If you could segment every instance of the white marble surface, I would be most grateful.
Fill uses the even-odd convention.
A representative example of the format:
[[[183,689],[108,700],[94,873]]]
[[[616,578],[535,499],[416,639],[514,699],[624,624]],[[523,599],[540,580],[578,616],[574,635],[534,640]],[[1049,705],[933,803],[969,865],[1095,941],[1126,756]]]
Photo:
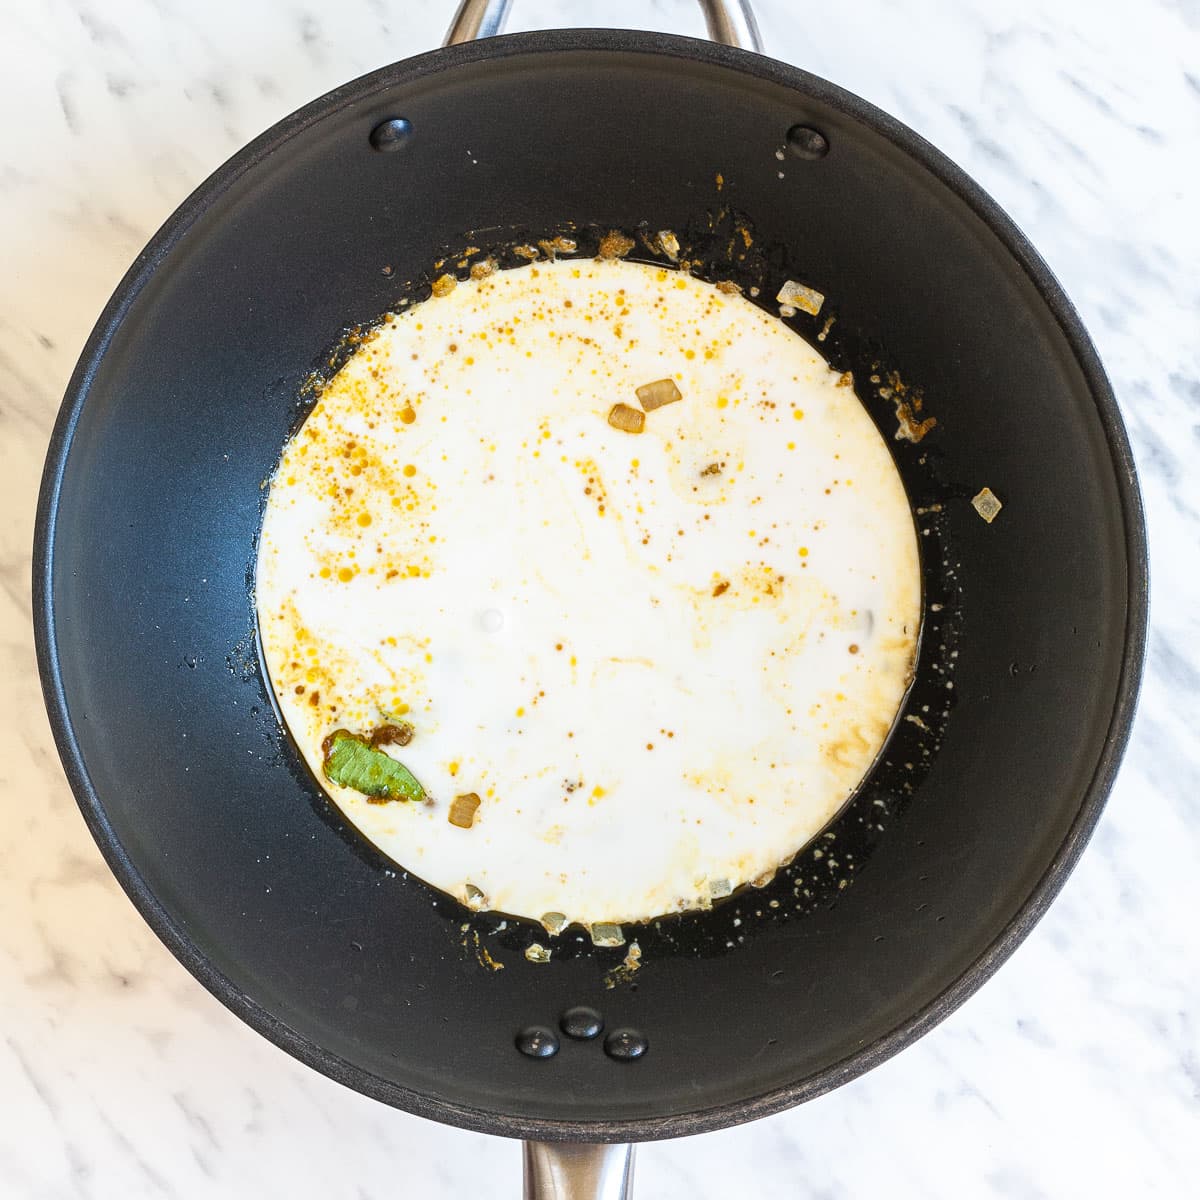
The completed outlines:
[[[746,1128],[642,1151],[640,1198],[759,1195],[909,1198],[1195,1196],[1200,1185],[1200,1050],[1196,921],[1200,906],[1200,749],[1194,728],[1200,704],[1200,471],[1200,35],[1196,1],[852,0],[830,6],[759,0],[763,30],[770,52],[838,81],[897,114],[975,174],[1031,235],[1082,311],[1116,385],[1136,447],[1150,519],[1155,589],[1147,684],[1131,753],[1093,845],[1052,912],[994,981],[930,1036],[874,1073],[802,1109]],[[516,1195],[516,1146],[443,1128],[382,1108],[307,1071],[239,1024],[179,967],[143,925],[105,870],[64,783],[40,703],[31,643],[29,563],[34,500],[46,439],[68,375],[91,324],[129,261],[183,195],[241,144],[301,103],[344,80],[438,42],[452,0],[290,0],[271,4],[242,0],[4,0],[0,5],[0,765],[0,1197],[354,1198]],[[516,28],[591,22],[702,31],[691,5],[517,0]]]

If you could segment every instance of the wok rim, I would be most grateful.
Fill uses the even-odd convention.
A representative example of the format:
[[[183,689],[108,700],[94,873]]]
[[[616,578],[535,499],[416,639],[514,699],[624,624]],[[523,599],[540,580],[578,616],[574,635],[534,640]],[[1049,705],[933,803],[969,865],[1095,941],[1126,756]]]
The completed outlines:
[[[33,557],[33,619],[40,680],[53,735],[73,794],[107,864],[145,922],[194,978],[248,1026],[302,1063],[367,1096],[413,1114],[477,1132],[549,1141],[629,1142],[699,1134],[771,1115],[826,1093],[872,1069],[917,1040],[954,1011],[996,972],[1042,917],[1075,866],[1098,821],[1128,743],[1144,665],[1148,610],[1148,548],[1142,503],[1131,449],[1110,382],[1079,316],[1047,264],[1001,207],[957,165],[908,127],[858,96],[803,70],[747,51],[674,35],[596,29],[522,33],[442,48],[373,71],[301,107],[245,146],[200,184],[157,231],[121,280],[90,334],[68,385],[49,444],[36,511]],[[387,87],[435,75],[481,60],[542,53],[561,55],[574,51],[654,54],[731,71],[788,87],[829,106],[891,142],[965,203],[988,227],[1023,270],[1061,331],[1086,381],[1104,431],[1121,506],[1127,574],[1126,623],[1121,668],[1105,744],[1074,820],[1049,866],[1004,929],[950,985],[894,1029],[815,1074],[744,1100],[671,1115],[636,1119],[585,1121],[523,1118],[450,1102],[388,1080],[347,1062],[273,1016],[208,961],[150,889],[114,833],[80,751],[64,689],[55,627],[53,550],[60,493],[78,422],[106,350],[142,288],[188,230],[233,183],[309,126]]]

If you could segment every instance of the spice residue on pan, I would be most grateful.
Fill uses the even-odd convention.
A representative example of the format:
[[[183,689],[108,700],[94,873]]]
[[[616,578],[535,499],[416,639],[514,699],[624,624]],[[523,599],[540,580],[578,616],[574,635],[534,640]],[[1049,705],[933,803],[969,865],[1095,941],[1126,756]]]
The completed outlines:
[[[462,942],[464,947],[471,951],[479,966],[493,973],[501,971],[505,968],[505,964],[494,957],[483,943],[480,932],[469,925],[462,925],[461,930],[463,935]]]
[[[893,402],[898,425],[894,436],[897,440],[905,440],[917,444],[938,424],[936,417],[931,416],[921,419],[924,403],[923,391],[905,384],[896,371],[889,371],[885,377],[873,373],[870,381],[876,385],[879,398]]]
[[[625,257],[633,250],[636,244],[634,239],[617,230],[611,230],[600,240],[597,257],[601,259],[616,259]]]
[[[637,941],[630,943],[627,953],[621,963],[607,972],[604,978],[604,984],[606,988],[611,989],[631,981],[642,966],[642,951]]]
[[[602,947],[624,923],[713,904],[780,866],[828,822],[872,763],[907,686],[920,614],[916,540],[903,489],[882,440],[850,387],[774,315],[685,271],[615,258],[573,258],[527,244],[529,266],[469,273],[435,298],[392,316],[351,352],[286,450],[271,487],[257,579],[264,652],[281,709],[306,758],[337,729],[352,738],[325,784],[342,811],[384,852],[479,913],[495,910],[586,925]],[[429,803],[370,803],[376,772],[392,773],[362,750],[386,755],[416,780]],[[410,740],[370,746],[369,731],[404,721]],[[754,237],[733,227],[734,254],[750,252]],[[633,823],[646,834],[633,843],[620,833]]]

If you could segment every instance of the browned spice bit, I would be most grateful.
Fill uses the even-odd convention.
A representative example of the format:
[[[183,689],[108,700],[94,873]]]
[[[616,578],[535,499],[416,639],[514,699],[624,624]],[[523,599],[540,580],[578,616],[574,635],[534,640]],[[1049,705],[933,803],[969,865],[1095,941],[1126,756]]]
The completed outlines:
[[[912,402],[906,401],[896,396],[894,400],[898,427],[894,436],[896,440],[907,440],[915,444],[920,442],[937,424],[937,420],[934,416],[919,421],[916,416],[919,411],[920,400]]]
[[[849,652],[852,654],[859,654],[859,648],[858,644],[852,643],[849,647]]]
[[[607,418],[609,425],[623,432],[639,434],[643,431],[645,423],[645,413],[622,403],[617,403],[611,409]]]
[[[436,297],[443,297],[451,293],[455,288],[457,284],[457,278],[449,273],[438,276],[433,282],[432,287],[432,295]]]
[[[635,245],[634,240],[619,231],[611,230],[600,240],[597,257],[601,259],[609,259],[622,258],[629,254]]]
[[[638,943],[634,941],[630,945],[626,955],[621,964],[607,972],[604,978],[605,988],[612,989],[621,984],[629,982],[641,966],[642,952]]]
[[[721,471],[721,464],[718,462],[712,462],[705,467],[700,471],[701,476],[712,476],[719,475]]]
[[[849,387],[853,386],[853,376],[851,372],[843,372],[839,377],[836,387]]]
[[[743,289],[739,284],[731,280],[723,280],[716,283],[717,290],[726,294],[740,294]]]
[[[923,420],[918,419],[923,409],[923,397],[919,388],[912,388],[905,384],[895,370],[887,373],[887,384],[878,388],[880,399],[891,400],[894,404],[898,427],[894,436],[896,440],[907,440],[915,444],[920,442],[937,424],[936,418],[930,417]],[[872,382],[878,382],[877,377],[872,375]]]
[[[481,803],[479,795],[473,792],[457,796],[451,804],[448,815],[449,823],[459,828],[468,829],[474,825],[476,813]]]
[[[730,586],[729,581],[722,581],[714,586],[712,594],[714,597],[718,597],[724,594]]]
[[[370,736],[370,745],[376,748],[382,745],[393,744],[406,747],[412,740],[414,735],[413,727],[405,721],[398,723],[386,723],[373,730]]]
[[[505,964],[492,956],[487,947],[483,945],[477,930],[470,930],[464,940],[464,946],[474,950],[476,958],[480,966],[495,972],[504,969]],[[464,925],[464,930],[470,928]]]
[[[675,403],[682,399],[682,395],[673,379],[665,378],[640,386],[635,389],[637,397],[645,412],[649,413],[668,404]]]
[[[320,695],[319,691],[315,691],[310,694],[309,699],[309,704],[315,707],[320,704]]]
[[[495,259],[488,258],[472,264],[470,268],[470,277],[474,280],[480,280],[490,275],[498,268]]]

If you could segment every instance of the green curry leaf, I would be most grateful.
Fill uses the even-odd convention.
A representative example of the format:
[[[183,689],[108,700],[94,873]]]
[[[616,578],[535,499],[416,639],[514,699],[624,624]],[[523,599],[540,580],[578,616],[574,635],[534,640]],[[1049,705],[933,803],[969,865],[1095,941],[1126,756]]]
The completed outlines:
[[[383,751],[372,747],[367,739],[343,729],[337,729],[323,743],[324,758],[323,765],[326,776],[333,782],[360,792],[372,802],[381,803],[392,800],[421,801],[425,798],[424,789],[408,769]]]

